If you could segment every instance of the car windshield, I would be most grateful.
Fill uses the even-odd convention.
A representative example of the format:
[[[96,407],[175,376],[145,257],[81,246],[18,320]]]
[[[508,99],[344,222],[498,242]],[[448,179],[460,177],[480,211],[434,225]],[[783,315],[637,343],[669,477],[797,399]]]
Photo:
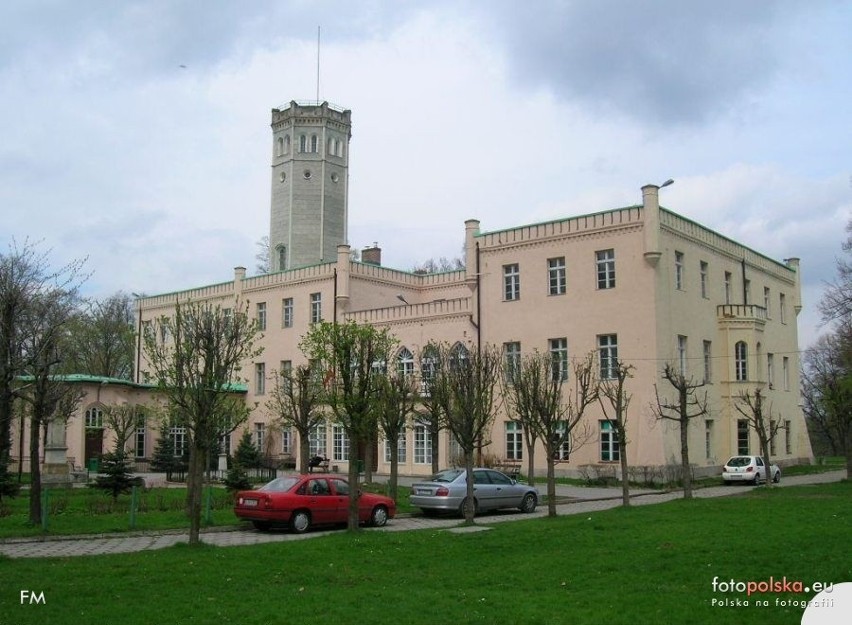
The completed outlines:
[[[463,473],[463,470],[453,469],[449,470],[442,471],[434,475],[431,479],[431,481],[436,482],[446,483],[453,482],[457,477]]]
[[[261,487],[259,490],[264,491],[275,491],[279,492],[286,491],[292,488],[295,484],[299,482],[300,477],[283,477],[277,478]]]
[[[731,457],[727,463],[727,466],[736,467],[742,467],[749,466],[752,461],[750,457],[746,456],[739,457]]]

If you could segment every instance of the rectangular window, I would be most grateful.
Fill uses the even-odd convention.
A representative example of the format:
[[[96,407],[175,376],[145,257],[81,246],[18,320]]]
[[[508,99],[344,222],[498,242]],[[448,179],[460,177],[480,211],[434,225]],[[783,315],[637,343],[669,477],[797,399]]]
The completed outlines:
[[[687,370],[687,336],[678,335],[677,340],[677,353],[679,370],[682,376],[686,376]]]
[[[732,274],[726,271],[724,274],[724,290],[725,304],[731,304],[732,286],[731,279],[732,281]]]
[[[615,287],[615,260],[614,249],[596,251],[597,285],[597,289],[609,289]]]
[[[703,343],[703,357],[704,379],[704,383],[710,383],[712,380],[712,342],[704,340]]]
[[[779,293],[779,312],[780,320],[782,324],[786,324],[786,297],[784,293]]]
[[[684,253],[675,250],[675,288],[678,290],[684,290]]]
[[[712,449],[713,427],[713,420],[708,418],[705,422],[705,458],[709,460],[713,457]]]
[[[548,259],[548,269],[549,295],[558,295],[565,294],[567,290],[566,269],[565,260],[564,256],[556,258]]]
[[[425,426],[419,425],[414,427],[414,464],[431,464],[432,460],[432,452],[431,437]]]
[[[792,444],[791,421],[789,420],[785,420],[784,423],[785,448],[785,452],[788,456],[792,454]]]
[[[402,428],[398,435],[397,444],[397,459],[399,464],[407,463],[407,433],[405,428]],[[391,443],[386,440],[385,443],[385,463],[391,463]]]
[[[789,392],[790,388],[790,376],[789,357],[784,356],[782,360],[782,370],[784,390]]]
[[[287,376],[289,377],[292,373],[292,361],[288,360],[281,360],[279,364],[279,376]]]
[[[748,380],[748,354],[747,343],[740,341],[735,344],[735,379],[740,382]]]
[[[265,363],[255,363],[255,395],[264,395],[265,393],[266,372]]]
[[[620,460],[620,454],[617,435],[615,430],[611,422],[603,419],[600,423],[600,460],[603,462],[615,462]]]
[[[553,442],[556,446],[553,454],[554,460],[566,461],[569,459],[570,445],[571,445],[570,436],[564,436],[566,425],[564,421],[560,421],[557,425],[553,438]]]
[[[284,298],[282,301],[282,328],[289,328],[293,326],[294,303],[293,298]]]
[[[325,458],[327,453],[327,429],[325,424],[318,424],[309,432],[309,453],[311,457],[318,456]]]
[[[613,334],[611,335],[602,335],[598,336],[598,343],[600,366],[600,375],[601,379],[615,379],[618,359],[617,335]]]
[[[339,425],[334,425],[332,429],[333,437],[333,455],[332,457],[334,461],[349,461],[349,441],[346,435],[344,427]]]
[[[739,419],[737,422],[737,451],[738,455],[749,455],[749,425],[747,420],[743,419]]]
[[[503,265],[504,287],[504,301],[513,301],[519,299],[520,295],[520,280],[519,265],[515,264]]]
[[[282,441],[281,450],[282,454],[289,455],[293,454],[293,441],[292,430],[289,428],[283,428],[281,431],[281,443]]]
[[[505,423],[506,449],[506,460],[522,460],[523,456],[523,443],[522,424],[515,421],[509,421]]]
[[[764,287],[764,307],[766,310],[766,314],[767,318],[771,318],[770,310],[771,302],[771,296],[769,287]]]
[[[265,302],[261,302],[256,304],[256,316],[259,330],[264,332],[267,328],[267,311]]]
[[[751,293],[751,284],[750,280],[744,280],[744,304],[748,305],[752,302]]]
[[[134,448],[135,458],[146,458],[146,423],[144,415],[138,415],[136,421],[136,426],[134,438]]]
[[[549,348],[551,356],[552,372],[554,380],[560,380],[564,381],[568,379],[568,355],[567,338],[549,339]]]
[[[514,384],[520,371],[521,361],[521,346],[520,342],[511,342],[503,344],[504,352],[504,373],[506,382],[510,384]]]
[[[173,450],[174,457],[182,457],[188,454],[188,449],[187,432],[185,427],[172,427],[170,430],[170,434],[172,438]]]
[[[774,384],[774,354],[768,352],[767,357],[767,381],[771,389]]]
[[[231,437],[229,432],[222,432],[219,437],[219,453],[227,456],[231,456]]]
[[[254,423],[254,444],[257,449],[263,454],[265,450],[266,436],[266,423]]]
[[[310,323],[320,323],[322,320],[322,297],[321,293],[312,293],[310,296]]]
[[[704,261],[700,261],[700,282],[701,294],[702,298],[708,298],[708,263]]]

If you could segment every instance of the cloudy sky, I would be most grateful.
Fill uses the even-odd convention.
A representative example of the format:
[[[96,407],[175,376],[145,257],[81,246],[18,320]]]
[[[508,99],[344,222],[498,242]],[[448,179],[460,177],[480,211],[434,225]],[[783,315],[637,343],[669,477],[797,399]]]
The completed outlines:
[[[663,205],[777,259],[800,256],[805,284],[800,330],[803,348],[820,332],[815,308],[824,282],[831,279],[852,210],[852,2],[799,2],[567,0],[557,2],[203,1],[5,0],[0,8],[0,208],[0,245],[30,237],[50,249],[55,263],[88,256],[88,294],[105,295],[119,290],[151,294],[229,280],[236,264],[255,268],[256,243],[268,230],[271,141],[270,109],[292,100],[314,100],[317,95],[317,25],[322,27],[319,97],[352,109],[350,244],[360,248],[377,241],[384,250],[384,264],[405,269],[426,258],[459,255],[465,218],[479,218],[485,231],[641,202],[640,186],[676,178],[662,193]]]

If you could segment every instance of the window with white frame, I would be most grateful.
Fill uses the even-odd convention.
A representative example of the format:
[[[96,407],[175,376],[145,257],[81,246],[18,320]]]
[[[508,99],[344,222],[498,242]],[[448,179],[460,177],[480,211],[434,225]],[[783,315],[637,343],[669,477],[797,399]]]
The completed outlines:
[[[219,437],[219,453],[227,456],[231,456],[231,439],[230,432],[222,432]]]
[[[429,397],[431,392],[431,384],[434,378],[438,361],[438,352],[431,346],[427,346],[422,353],[420,373],[421,375],[421,394],[425,397]]]
[[[265,363],[255,363],[255,395],[265,395],[266,370]]]
[[[566,461],[569,459],[570,449],[570,436],[565,434],[566,424],[564,421],[559,421],[556,426],[552,442],[555,446],[553,456],[554,460]]]
[[[687,356],[687,337],[682,335],[677,335],[677,352],[679,371],[681,375],[686,376],[688,367]]]
[[[785,391],[790,391],[790,374],[789,357],[785,356],[782,359],[782,365],[783,387]]]
[[[449,463],[455,466],[460,466],[464,464],[464,453],[460,445],[454,436],[450,435],[448,443]]]
[[[397,356],[397,371],[399,375],[406,376],[410,376],[414,374],[414,357],[411,351],[407,347],[403,347],[399,352]]]
[[[134,436],[134,454],[137,459],[146,457],[146,418],[144,413],[140,409],[136,417],[136,424]]]
[[[318,292],[310,294],[310,323],[320,323],[322,320],[322,294]]]
[[[503,344],[504,360],[504,374],[506,382],[514,385],[520,372],[521,360],[521,346],[520,342],[508,342]]]
[[[432,444],[430,435],[426,427],[421,425],[414,426],[414,464],[431,464],[432,460]]]
[[[333,437],[333,460],[338,461],[349,461],[349,441],[343,426],[339,425],[334,425],[332,429]]]
[[[402,428],[399,433],[397,439],[397,457],[398,463],[402,464],[407,462],[407,432],[405,428]],[[391,459],[392,443],[385,439],[385,462],[390,463]]]
[[[282,298],[282,328],[290,328],[293,326],[294,304],[293,298]]]
[[[291,428],[283,428],[281,431],[281,453],[287,455],[291,455],[293,452],[293,434]]]
[[[706,419],[705,422],[705,458],[709,460],[713,457],[713,425],[714,423],[712,419]]]
[[[732,276],[731,272],[724,272],[724,290],[725,304],[731,304],[732,288]]]
[[[615,258],[614,249],[595,251],[596,259],[597,285],[597,289],[609,289],[615,287]]]
[[[310,430],[309,435],[309,453],[311,457],[318,456],[325,458],[327,453],[327,429],[325,423],[319,424]]]
[[[184,457],[188,452],[188,448],[187,431],[185,427],[170,427],[170,435],[172,440],[173,452],[174,457]]]
[[[265,453],[266,436],[267,432],[265,423],[254,423],[254,444],[260,453]]]
[[[523,457],[523,441],[522,424],[516,421],[506,421],[505,426],[506,454],[506,460],[521,460]]]
[[[599,422],[600,428],[600,462],[615,462],[620,460],[620,453],[617,433],[612,423],[608,420],[602,420]]]
[[[104,427],[103,422],[103,409],[100,407],[94,406],[87,409],[85,413],[85,428],[90,429],[101,429]]]
[[[617,375],[618,355],[617,334],[611,334],[607,335],[598,335],[598,346],[600,365],[600,375],[601,379],[615,379]]]
[[[675,288],[678,290],[684,290],[684,253],[675,250]]]
[[[559,295],[567,293],[567,283],[565,257],[552,258],[547,260],[548,270],[549,295]]]
[[[259,331],[265,331],[267,328],[267,310],[265,302],[260,302],[256,304],[256,317]]]
[[[568,371],[569,365],[567,339],[566,337],[549,339],[549,349],[551,357],[552,375],[554,380],[560,380],[564,381],[568,379]]]
[[[519,299],[520,295],[520,278],[519,265],[516,263],[503,266],[504,294],[504,301],[511,301]]]
[[[735,344],[735,377],[736,381],[748,381],[748,349],[747,345],[744,341],[740,341]]]
[[[749,422],[745,419],[739,419],[737,422],[737,451],[738,455],[748,455],[750,447],[749,442]]]
[[[703,343],[703,358],[704,380],[705,383],[710,383],[712,380],[712,342],[705,340]]]
[[[704,261],[700,261],[700,284],[701,294],[702,298],[708,298],[708,263]]]

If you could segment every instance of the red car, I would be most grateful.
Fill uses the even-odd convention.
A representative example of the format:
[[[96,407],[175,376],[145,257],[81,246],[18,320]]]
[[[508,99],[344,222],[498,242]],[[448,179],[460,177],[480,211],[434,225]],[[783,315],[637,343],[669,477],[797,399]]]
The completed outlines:
[[[256,490],[237,492],[234,510],[236,516],[252,522],[255,528],[265,530],[275,525],[288,525],[295,533],[303,533],[313,525],[340,524],[348,523],[349,485],[345,479],[332,475],[311,474],[279,477]],[[396,514],[396,505],[393,499],[381,495],[362,493],[359,497],[359,521],[377,527],[383,526]]]

